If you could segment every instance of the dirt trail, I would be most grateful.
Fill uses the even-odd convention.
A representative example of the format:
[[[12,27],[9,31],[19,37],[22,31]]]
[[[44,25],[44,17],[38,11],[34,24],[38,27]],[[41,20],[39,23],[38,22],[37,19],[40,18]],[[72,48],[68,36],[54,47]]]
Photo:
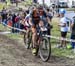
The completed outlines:
[[[60,57],[62,58],[58,57],[52,56],[50,60],[47,62],[42,62],[40,58],[38,57],[34,57],[31,52],[30,50],[26,50],[22,41],[18,42],[18,40],[13,40],[3,35],[0,35],[0,66],[75,66],[75,61],[74,63],[75,60],[73,59],[66,58]]]

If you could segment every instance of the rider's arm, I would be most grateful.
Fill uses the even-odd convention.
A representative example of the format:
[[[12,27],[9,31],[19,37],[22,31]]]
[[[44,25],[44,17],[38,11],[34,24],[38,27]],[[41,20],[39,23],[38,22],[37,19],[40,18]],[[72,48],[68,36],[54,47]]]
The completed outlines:
[[[24,26],[26,24],[28,17],[27,15],[24,20]]]

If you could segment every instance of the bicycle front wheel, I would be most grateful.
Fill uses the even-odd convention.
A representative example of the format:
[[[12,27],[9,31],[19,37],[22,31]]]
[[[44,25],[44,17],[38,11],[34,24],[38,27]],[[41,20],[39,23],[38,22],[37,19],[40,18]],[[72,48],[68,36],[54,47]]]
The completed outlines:
[[[45,37],[43,37],[43,38],[40,42],[39,51],[41,59],[46,62],[47,61],[49,60],[51,53],[51,46],[49,38]]]

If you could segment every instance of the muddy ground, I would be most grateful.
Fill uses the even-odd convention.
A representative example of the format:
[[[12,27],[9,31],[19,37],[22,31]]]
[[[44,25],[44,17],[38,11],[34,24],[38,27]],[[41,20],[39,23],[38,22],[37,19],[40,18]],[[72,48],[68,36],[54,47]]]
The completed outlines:
[[[75,59],[71,59],[63,57],[57,57],[52,55],[49,61],[47,62],[43,62],[39,57],[38,55],[38,57],[34,57],[31,52],[31,50],[27,50],[25,49],[23,41],[21,39],[20,41],[11,39],[4,35],[0,35],[0,66],[75,66]]]

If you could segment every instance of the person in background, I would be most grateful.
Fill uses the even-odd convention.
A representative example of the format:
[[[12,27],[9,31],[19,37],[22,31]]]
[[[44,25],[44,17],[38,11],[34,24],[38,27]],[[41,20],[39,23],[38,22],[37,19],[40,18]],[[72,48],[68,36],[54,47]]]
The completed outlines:
[[[51,11],[48,7],[47,10],[47,16],[49,17],[49,21],[52,22],[52,20],[53,16]]]
[[[12,13],[12,27],[15,27],[15,20],[16,16],[15,13]],[[16,30],[12,29],[12,33],[15,33],[15,31]]]
[[[20,29],[20,14],[18,12],[15,18],[15,27]],[[15,30],[16,33],[20,32],[18,31],[20,30]]]
[[[0,14],[0,24],[2,21],[2,16]]]
[[[65,48],[66,48],[66,41],[62,39],[64,39],[65,39],[67,35],[68,30],[67,21],[66,17],[65,16],[66,10],[64,9],[60,9],[59,13],[60,15],[60,20],[59,27],[60,25],[61,36],[62,40],[61,40],[60,44],[62,44],[58,47]]]
[[[7,24],[10,26],[12,26],[12,14],[10,13],[8,13],[7,18]]]
[[[14,1],[16,2],[16,8],[18,5],[18,0]]]
[[[5,7],[3,7],[1,14],[2,19],[2,23],[4,26],[5,31],[6,29],[6,27],[5,27],[7,23],[7,12]]]
[[[23,12],[19,15],[21,15],[20,25],[20,29],[24,29],[24,25],[26,14],[27,13]]]
[[[73,20],[71,24],[71,28],[72,30],[71,35],[71,39],[75,40],[75,17],[74,15]],[[75,47],[75,42],[71,42],[72,48],[73,50]]]
[[[51,35],[51,30],[53,27],[51,23],[52,21],[52,17],[53,19],[52,13],[51,13],[49,8],[47,8],[47,13],[46,11],[48,22],[48,29],[47,27],[48,31],[48,35]]]
[[[6,21],[7,19],[7,13],[5,7],[3,7],[1,14],[2,18],[2,22],[4,23],[8,22]]]

